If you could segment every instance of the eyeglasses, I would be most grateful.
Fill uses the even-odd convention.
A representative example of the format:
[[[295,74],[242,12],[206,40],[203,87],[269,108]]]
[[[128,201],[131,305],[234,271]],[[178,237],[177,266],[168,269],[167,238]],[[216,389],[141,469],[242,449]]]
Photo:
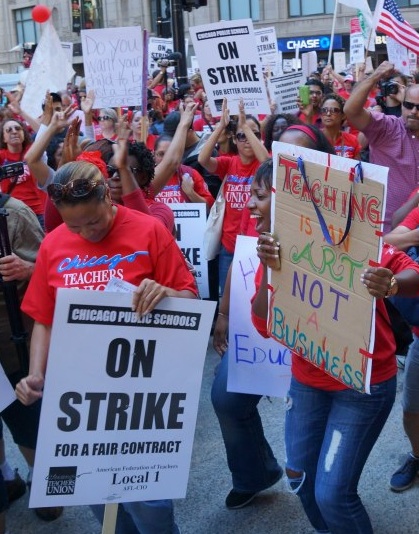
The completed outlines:
[[[110,116],[106,115],[102,116],[98,116],[98,121],[112,120],[112,118]]]
[[[319,96],[323,94],[322,91],[316,91],[313,90],[309,91],[309,94],[312,96]]]
[[[107,165],[107,170],[109,178],[115,174],[119,175],[118,168],[115,167],[110,165]],[[131,172],[134,174],[135,174],[139,173],[141,169],[140,168],[130,167]]]
[[[10,126],[6,128],[5,129],[5,133],[12,133],[13,131],[18,132],[22,131],[23,130],[22,126],[18,125],[14,126]]]
[[[403,105],[406,109],[410,110],[414,110],[412,109],[416,108],[416,111],[419,111],[419,104],[417,104],[407,101],[403,101]]]
[[[246,134],[242,132],[238,132],[236,135],[236,137],[237,141],[242,142],[248,141],[247,140]],[[260,141],[261,137],[261,133],[257,131],[253,131],[254,134]]]
[[[320,109],[320,113],[324,115],[336,115],[342,112],[343,111],[339,108],[335,107],[323,107]]]
[[[88,197],[97,186],[101,185],[105,185],[104,181],[84,178],[78,178],[67,184],[53,183],[47,186],[47,191],[49,196],[52,201],[56,202],[67,199],[66,198],[75,200]]]

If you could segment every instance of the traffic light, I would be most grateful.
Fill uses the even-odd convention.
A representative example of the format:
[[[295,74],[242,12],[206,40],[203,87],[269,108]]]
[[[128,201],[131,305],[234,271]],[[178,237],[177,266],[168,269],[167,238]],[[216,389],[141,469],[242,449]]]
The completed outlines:
[[[207,5],[207,0],[182,0],[182,10],[190,12],[193,8],[197,9],[200,7],[206,7]]]

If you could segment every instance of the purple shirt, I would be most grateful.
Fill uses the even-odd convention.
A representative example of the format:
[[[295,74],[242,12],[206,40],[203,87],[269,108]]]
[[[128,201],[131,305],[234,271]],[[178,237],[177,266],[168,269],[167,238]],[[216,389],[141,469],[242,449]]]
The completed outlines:
[[[389,168],[386,209],[384,225],[384,233],[391,231],[391,219],[393,214],[408,198],[413,190],[417,188],[419,183],[419,139],[407,129],[403,118],[385,115],[378,112],[371,112],[371,123],[363,131],[369,141],[370,155],[370,162]]]

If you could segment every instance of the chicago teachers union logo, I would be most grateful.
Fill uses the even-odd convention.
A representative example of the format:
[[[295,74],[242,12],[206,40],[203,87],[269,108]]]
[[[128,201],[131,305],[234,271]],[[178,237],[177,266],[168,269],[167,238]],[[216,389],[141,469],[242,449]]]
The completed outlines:
[[[47,482],[46,495],[73,495],[75,490],[75,483],[77,475],[77,466],[64,466],[62,467],[50,467]]]

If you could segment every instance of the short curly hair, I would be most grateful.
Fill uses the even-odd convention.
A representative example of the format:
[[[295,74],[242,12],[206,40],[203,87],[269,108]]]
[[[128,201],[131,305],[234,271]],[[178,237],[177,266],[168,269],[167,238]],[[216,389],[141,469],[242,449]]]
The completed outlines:
[[[155,167],[155,163],[152,151],[149,150],[143,142],[133,142],[128,145],[128,155],[136,158],[138,162],[138,166],[142,174],[146,179],[139,184],[142,189],[147,189],[154,178]]]

